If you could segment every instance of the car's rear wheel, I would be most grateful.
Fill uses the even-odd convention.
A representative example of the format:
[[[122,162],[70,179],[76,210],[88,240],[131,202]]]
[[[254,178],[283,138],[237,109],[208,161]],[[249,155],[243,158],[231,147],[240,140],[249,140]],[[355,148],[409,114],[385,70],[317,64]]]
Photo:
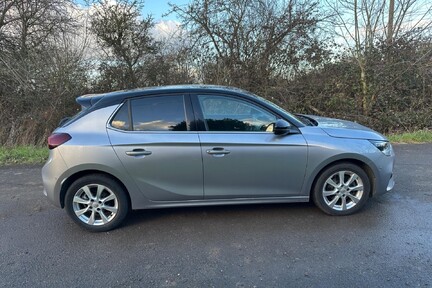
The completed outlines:
[[[100,232],[112,230],[120,225],[128,214],[129,208],[128,199],[126,193],[121,185],[116,181],[105,175],[93,174],[80,178],[73,183],[66,192],[65,203],[65,207],[70,217],[78,224],[82,227],[91,231]]]
[[[330,167],[323,171],[317,179],[314,186],[312,196],[315,204],[326,213],[332,215],[348,215],[356,212],[362,208],[366,203],[369,197],[371,187],[369,178],[365,171],[360,167],[351,163],[340,163]]]

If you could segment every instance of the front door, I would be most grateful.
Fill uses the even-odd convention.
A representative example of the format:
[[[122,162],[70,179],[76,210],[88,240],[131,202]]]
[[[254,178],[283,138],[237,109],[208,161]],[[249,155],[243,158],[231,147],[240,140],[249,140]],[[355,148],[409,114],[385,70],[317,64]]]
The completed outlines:
[[[307,158],[307,146],[304,137],[300,134],[277,136],[271,130],[278,117],[270,111],[254,103],[233,96],[223,95],[197,95],[196,110],[200,110],[205,124],[205,131],[199,133],[203,160],[204,182],[204,195],[205,199],[275,197],[300,196],[305,173]]]

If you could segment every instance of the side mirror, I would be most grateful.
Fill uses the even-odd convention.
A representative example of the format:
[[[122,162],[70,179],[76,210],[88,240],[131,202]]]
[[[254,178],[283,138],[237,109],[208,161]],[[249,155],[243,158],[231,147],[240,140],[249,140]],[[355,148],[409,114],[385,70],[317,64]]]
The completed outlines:
[[[291,127],[291,125],[286,121],[282,119],[278,119],[275,123],[274,125],[274,129],[273,131],[275,135],[286,135],[292,132]]]

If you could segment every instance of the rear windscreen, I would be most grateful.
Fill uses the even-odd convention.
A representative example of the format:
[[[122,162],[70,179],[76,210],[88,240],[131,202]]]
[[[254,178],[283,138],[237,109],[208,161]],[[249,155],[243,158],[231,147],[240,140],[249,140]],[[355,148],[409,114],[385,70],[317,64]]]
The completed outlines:
[[[60,127],[64,127],[70,124],[79,118],[86,113],[88,109],[86,108],[84,108],[76,114],[70,117],[64,118],[60,121],[59,126]]]

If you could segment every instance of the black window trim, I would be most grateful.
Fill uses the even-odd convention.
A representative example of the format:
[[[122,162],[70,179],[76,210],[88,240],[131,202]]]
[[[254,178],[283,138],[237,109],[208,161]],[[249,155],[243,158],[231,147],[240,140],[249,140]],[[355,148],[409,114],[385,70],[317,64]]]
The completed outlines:
[[[128,106],[128,113],[129,125],[129,129],[124,131],[133,131],[132,113],[131,101],[128,99],[127,98],[125,104],[129,105]]]
[[[120,132],[127,133],[153,133],[157,134],[174,133],[188,133],[197,131],[196,127],[196,123],[194,115],[190,93],[176,92],[178,93],[167,93],[149,94],[131,97],[124,100],[115,110],[110,117],[107,123],[107,128]],[[145,98],[163,97],[164,96],[170,96],[174,97],[179,96],[183,96],[183,101],[185,113],[186,126],[187,130],[185,131],[171,131],[167,130],[155,131],[142,131],[133,129],[132,109],[131,100],[137,100]],[[125,130],[114,127],[111,124],[111,122],[123,105],[128,105],[129,123],[130,121],[129,129]]]

